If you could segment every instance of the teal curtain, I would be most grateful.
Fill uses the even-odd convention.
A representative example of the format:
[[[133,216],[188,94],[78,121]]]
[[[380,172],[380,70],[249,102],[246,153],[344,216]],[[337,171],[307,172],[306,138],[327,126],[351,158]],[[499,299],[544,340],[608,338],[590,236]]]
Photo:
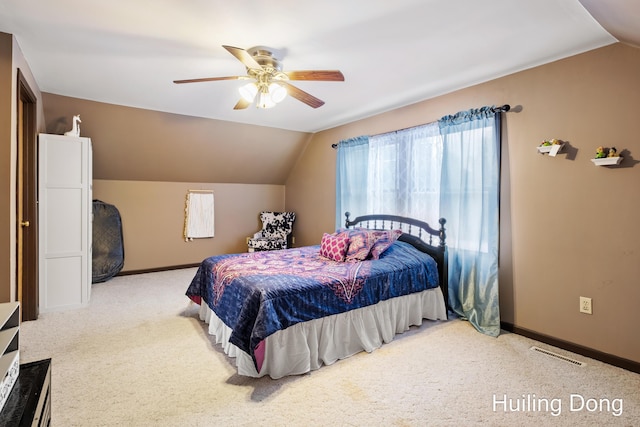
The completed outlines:
[[[359,215],[363,215],[367,213],[367,194],[365,190],[367,187],[367,178],[369,171],[369,136],[360,136],[340,141],[337,148],[336,183],[336,206],[335,219],[336,229],[343,227],[345,222],[345,212],[349,210],[352,219]]]
[[[500,321],[498,291],[499,196],[500,176],[500,113],[495,111],[493,107],[483,107],[444,117],[438,122],[443,140],[443,154],[440,196],[440,207],[442,216],[447,219],[447,243],[449,250],[449,297],[451,308],[459,315],[469,320],[479,331],[492,336],[498,336],[500,332]]]

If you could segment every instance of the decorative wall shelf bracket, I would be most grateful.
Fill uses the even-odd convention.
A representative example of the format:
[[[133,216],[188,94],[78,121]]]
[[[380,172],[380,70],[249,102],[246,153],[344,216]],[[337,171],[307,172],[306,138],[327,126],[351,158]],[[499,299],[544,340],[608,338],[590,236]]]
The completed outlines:
[[[596,158],[590,160],[597,166],[605,166],[618,165],[622,160],[622,156],[617,156],[619,157],[612,157]]]
[[[537,151],[541,154],[549,154],[550,156],[554,156],[560,152],[561,152],[564,146],[564,143],[560,144],[556,144],[544,146],[541,145],[537,147]]]

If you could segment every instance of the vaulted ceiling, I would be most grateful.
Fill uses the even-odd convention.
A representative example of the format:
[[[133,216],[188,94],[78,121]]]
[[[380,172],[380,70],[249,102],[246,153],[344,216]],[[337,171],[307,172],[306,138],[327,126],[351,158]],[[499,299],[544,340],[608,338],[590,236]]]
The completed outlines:
[[[449,92],[619,41],[640,45],[640,6],[627,0],[493,0],[482,2],[475,0],[375,0],[279,1],[249,0],[240,2],[188,0],[174,1],[21,0],[0,2],[0,31],[14,34],[42,92],[166,112],[312,133]],[[172,80],[219,76],[244,75],[247,69],[221,45],[242,47],[269,46],[280,55],[286,70],[339,69],[345,75],[345,82],[295,82],[297,87],[327,102],[317,110],[289,97],[272,109],[233,110],[242,81],[232,80],[176,85]]]

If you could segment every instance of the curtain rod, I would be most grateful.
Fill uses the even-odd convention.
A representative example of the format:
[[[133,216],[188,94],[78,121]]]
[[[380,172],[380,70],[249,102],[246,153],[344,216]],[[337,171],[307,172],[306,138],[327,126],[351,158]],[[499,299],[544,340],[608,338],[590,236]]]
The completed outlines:
[[[509,104],[504,104],[504,105],[497,107],[492,107],[491,110],[492,112],[499,113],[504,112],[508,112],[511,108]],[[402,130],[408,129],[419,126],[418,124],[417,126],[412,126],[407,128],[399,129],[391,132],[403,131]],[[339,144],[335,143],[330,146],[334,149],[337,149],[338,145]]]

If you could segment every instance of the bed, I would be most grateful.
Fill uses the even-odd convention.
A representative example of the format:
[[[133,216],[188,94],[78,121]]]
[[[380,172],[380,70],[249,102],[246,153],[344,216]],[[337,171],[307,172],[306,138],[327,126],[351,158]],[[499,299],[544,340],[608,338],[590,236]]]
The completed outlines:
[[[446,320],[448,311],[447,266],[444,219],[440,219],[437,229],[420,220],[392,215],[364,215],[351,220],[347,211],[344,228],[330,234],[324,233],[320,245],[264,252],[216,255],[203,260],[186,292],[187,297],[200,306],[198,317],[208,325],[208,331],[228,356],[235,358],[238,373],[245,376],[278,378],[306,373],[363,351],[372,352],[412,326],[422,324],[423,320]]]

